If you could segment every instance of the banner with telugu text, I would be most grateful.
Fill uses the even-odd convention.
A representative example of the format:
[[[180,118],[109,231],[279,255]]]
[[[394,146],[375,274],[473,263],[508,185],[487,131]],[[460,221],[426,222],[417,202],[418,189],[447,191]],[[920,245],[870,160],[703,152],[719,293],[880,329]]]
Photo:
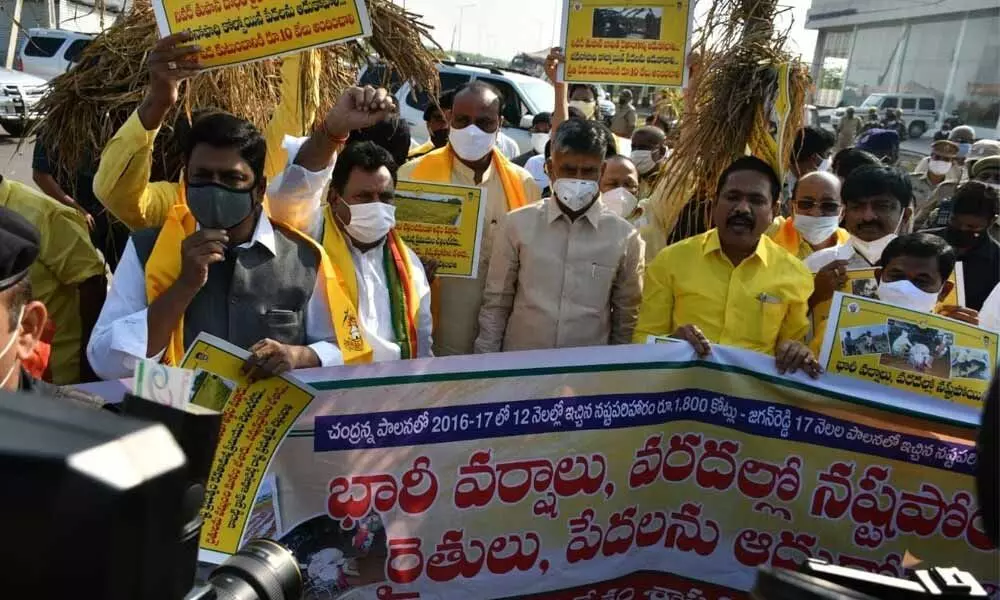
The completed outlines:
[[[335,598],[345,585],[361,585],[350,598],[671,598],[738,598],[752,586],[757,565],[792,566],[810,556],[890,575],[902,575],[904,556],[914,556],[929,565],[960,566],[991,586],[998,580],[997,557],[989,548],[973,492],[975,409],[829,374],[818,381],[776,375],[773,357],[717,346],[710,360],[696,360],[687,344],[651,344],[410,361],[300,373],[318,395],[298,417],[270,463],[267,498],[257,502],[250,520],[280,525],[275,536],[294,551],[302,567],[308,598]]]
[[[687,79],[687,53],[691,34],[693,2],[688,0],[564,0],[561,38],[566,60],[560,67],[560,80],[569,82],[683,87]]]
[[[152,4],[160,36],[164,37],[187,30],[192,31],[194,43],[202,47],[200,55],[201,64],[207,68],[216,68],[275,57],[371,35],[372,28],[365,0],[153,0]]]

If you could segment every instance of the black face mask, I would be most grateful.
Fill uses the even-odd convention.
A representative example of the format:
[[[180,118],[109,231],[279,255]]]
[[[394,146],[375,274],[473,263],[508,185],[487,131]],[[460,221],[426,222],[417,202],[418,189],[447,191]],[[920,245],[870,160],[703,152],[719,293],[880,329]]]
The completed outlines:
[[[187,205],[197,222],[205,229],[219,229],[228,230],[242,222],[252,214],[254,206],[252,190],[240,190],[229,188],[215,183],[197,185],[188,183],[186,189]]]
[[[948,238],[952,245],[958,248],[969,248],[978,244],[982,237],[982,232],[963,231],[949,226],[948,231]]]

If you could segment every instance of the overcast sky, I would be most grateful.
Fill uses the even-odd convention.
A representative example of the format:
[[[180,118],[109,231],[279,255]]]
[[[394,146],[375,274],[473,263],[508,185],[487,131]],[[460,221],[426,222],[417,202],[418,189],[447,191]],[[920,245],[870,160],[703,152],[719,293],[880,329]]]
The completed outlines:
[[[521,51],[533,52],[549,47],[558,40],[563,0],[393,0],[398,4],[404,5],[413,12],[424,15],[424,21],[434,27],[433,37],[446,51],[452,48],[454,39],[456,49],[468,52],[475,52],[508,60]],[[793,23],[789,46],[791,52],[800,54],[807,60],[811,60],[817,32],[804,29],[805,15],[812,0],[784,0],[783,4],[791,7]]]

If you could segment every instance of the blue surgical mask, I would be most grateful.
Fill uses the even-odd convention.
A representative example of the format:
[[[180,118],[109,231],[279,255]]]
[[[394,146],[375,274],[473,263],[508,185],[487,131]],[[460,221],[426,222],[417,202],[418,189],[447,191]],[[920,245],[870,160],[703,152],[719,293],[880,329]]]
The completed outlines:
[[[959,143],[959,157],[967,157],[971,149],[972,143]]]

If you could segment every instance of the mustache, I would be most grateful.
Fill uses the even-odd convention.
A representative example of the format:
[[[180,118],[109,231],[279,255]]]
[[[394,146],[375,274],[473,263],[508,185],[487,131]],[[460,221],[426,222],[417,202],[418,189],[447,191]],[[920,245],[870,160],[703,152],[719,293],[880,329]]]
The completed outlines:
[[[726,220],[726,225],[744,225],[751,228],[755,225],[755,220],[752,215],[744,213],[737,213],[729,216]]]

